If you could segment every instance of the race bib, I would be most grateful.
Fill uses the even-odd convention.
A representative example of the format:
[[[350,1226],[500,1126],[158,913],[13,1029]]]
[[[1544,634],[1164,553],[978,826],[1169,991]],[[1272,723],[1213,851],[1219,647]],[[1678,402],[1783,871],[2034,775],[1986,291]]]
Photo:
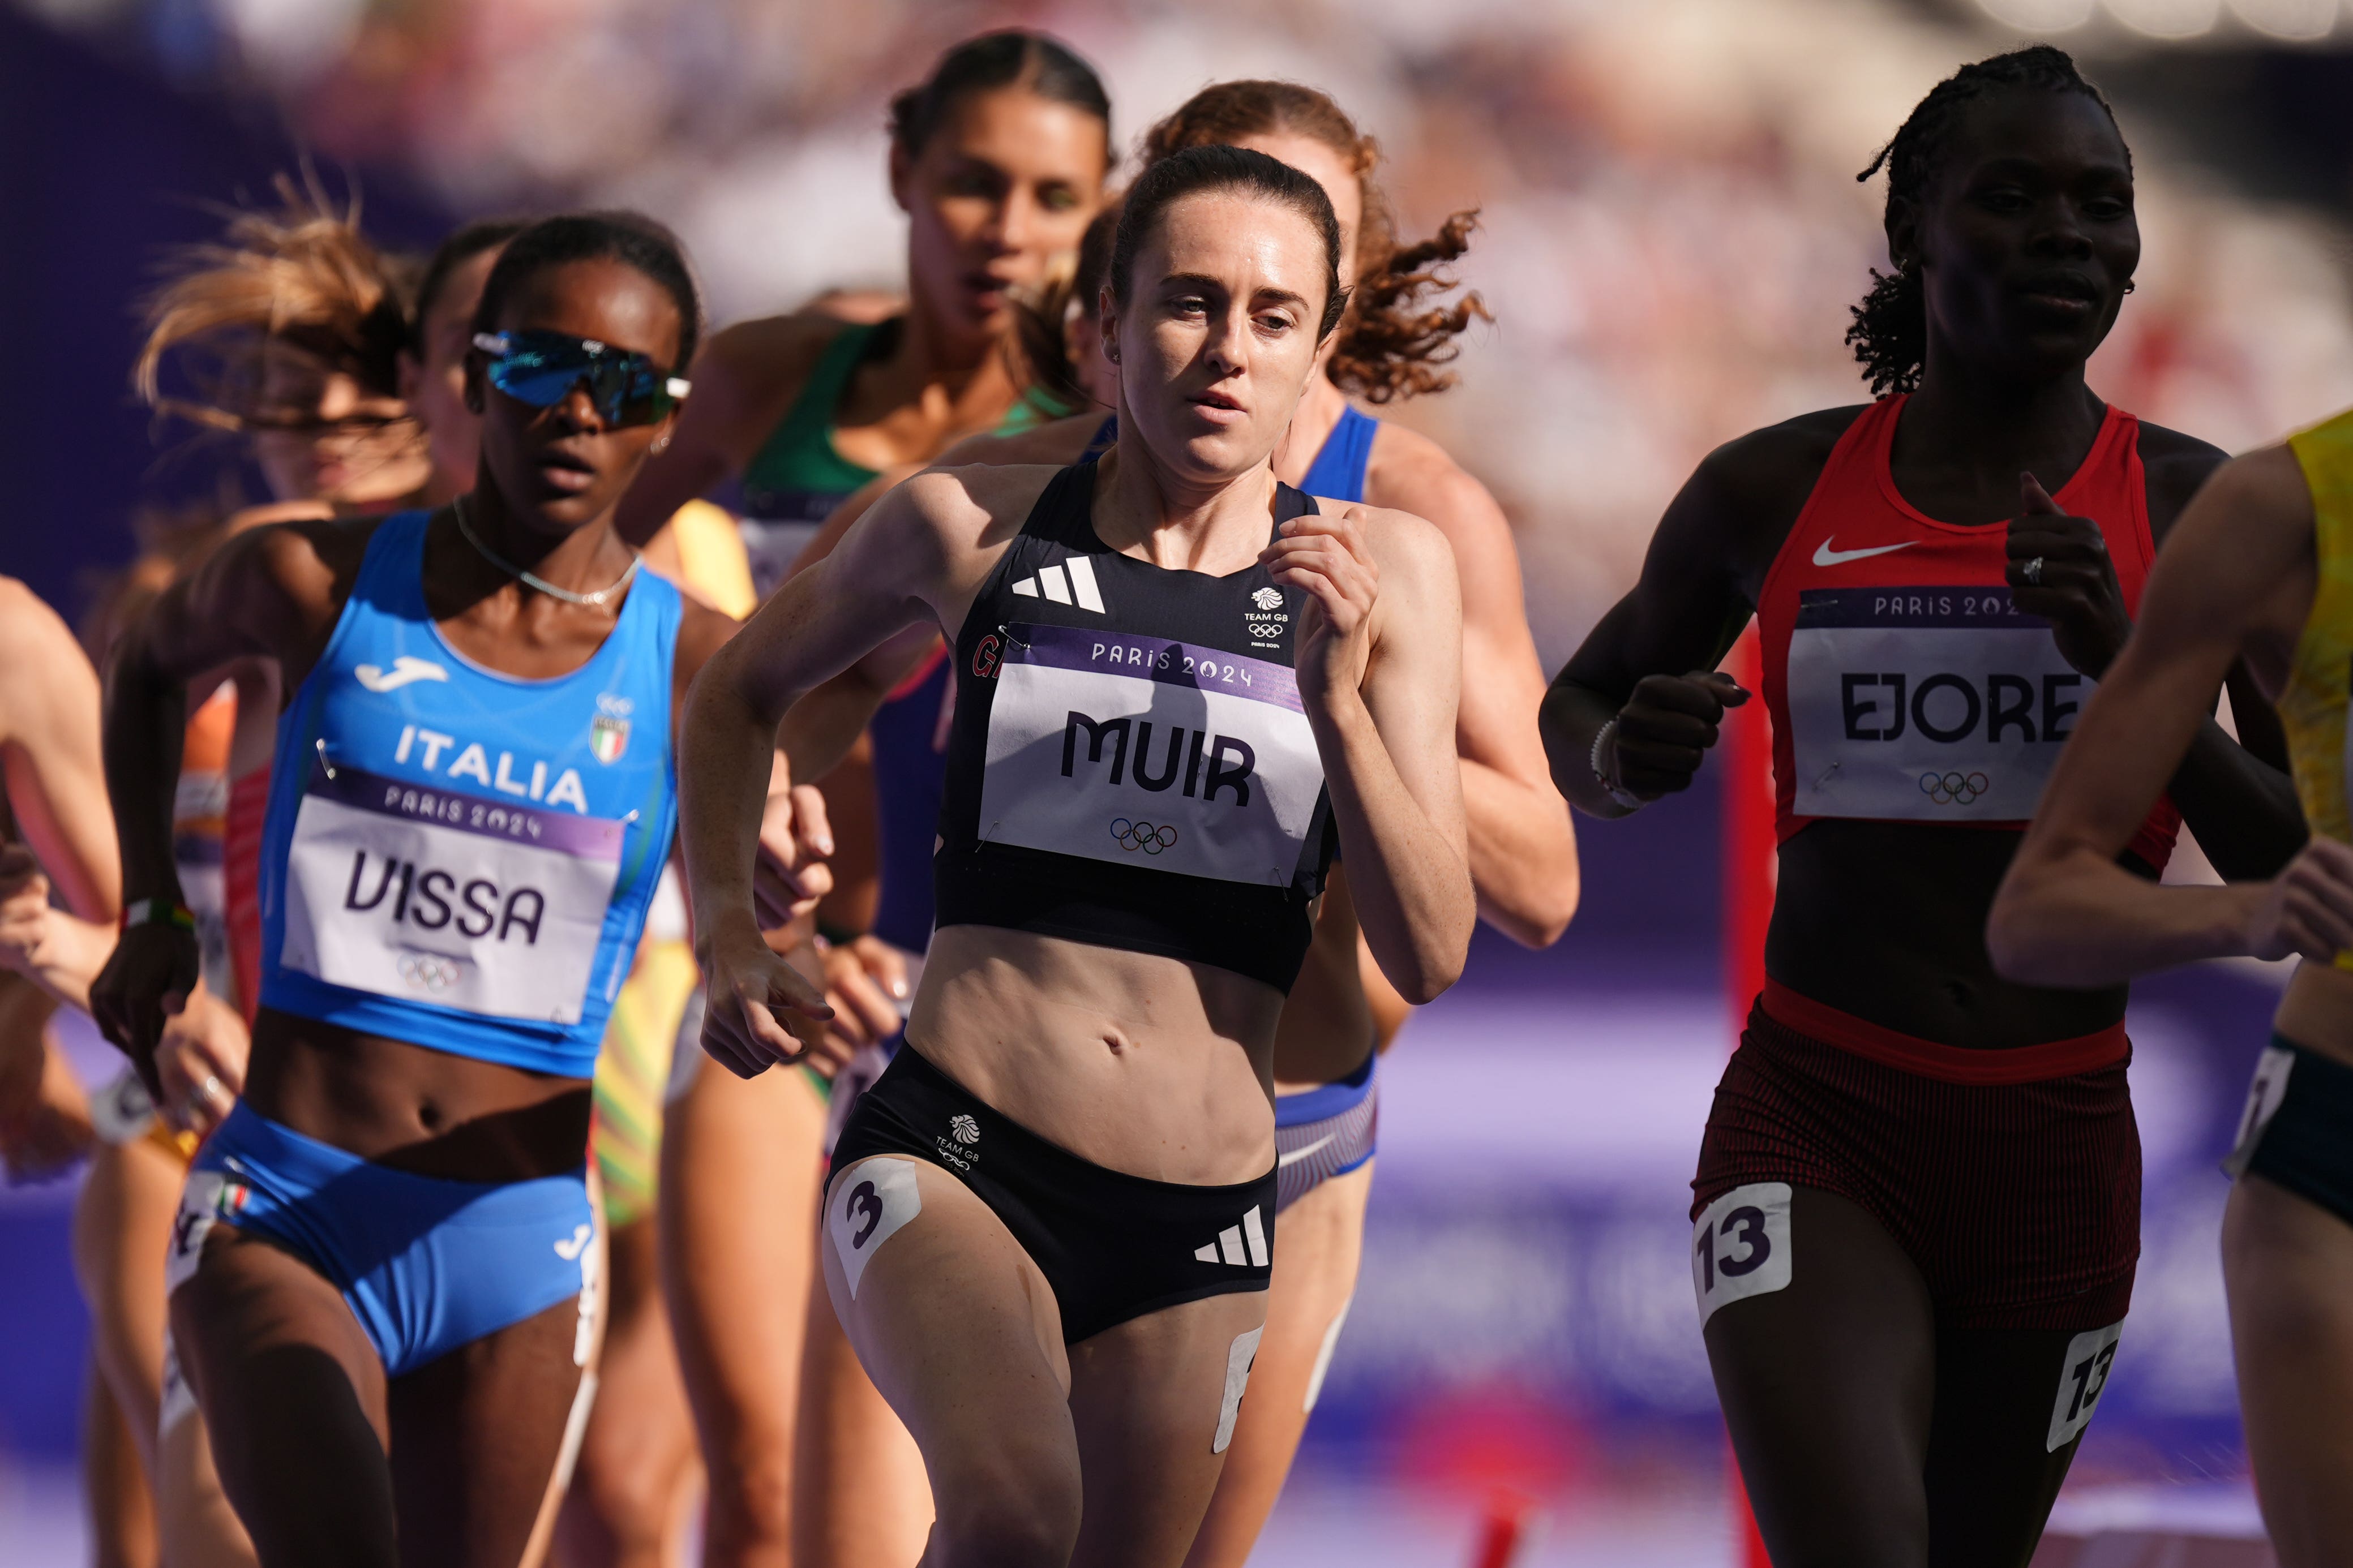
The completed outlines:
[[[1164,639],[1070,627],[1012,626],[991,709],[979,822],[980,839],[1235,882],[1287,886],[1297,868],[1324,781],[1321,760],[1289,667]]]
[[[1799,816],[1948,822],[2004,822],[2028,819],[2094,683],[2062,658],[2044,619],[2017,612],[2007,587],[1939,586],[1804,590],[1789,644],[1787,685],[1795,773],[1793,811]]]
[[[2235,1143],[2222,1168],[2233,1179],[2244,1174],[2267,1127],[2284,1101],[2295,1059],[2294,1051],[2274,1044],[2264,1048],[2253,1071]]]
[[[327,983],[385,996],[442,1005],[477,1015],[570,1025],[579,1020],[619,866],[624,823],[418,785],[348,767],[332,771],[315,761],[289,848],[282,964]]]
[[[1732,1301],[1788,1288],[1793,1277],[1793,1250],[1790,1238],[1791,1186],[1785,1183],[1764,1183],[1740,1186],[1713,1201],[1695,1222],[1693,1263],[1694,1280],[1703,1328],[1714,1312]]]
[[[2105,1328],[2078,1334],[2071,1341],[2062,1370],[2045,1449],[2055,1453],[2086,1428],[2106,1384],[2120,1339],[2122,1321]]]
[[[184,1187],[182,1203],[175,1215],[166,1259],[166,1297],[196,1273],[208,1236],[216,1224],[226,1219],[233,1224],[251,1198],[247,1185],[216,1171],[202,1170],[190,1173]]]
[[[852,1300],[856,1299],[865,1268],[883,1242],[923,1212],[915,1161],[901,1157],[883,1156],[865,1160],[845,1173],[828,1196],[828,1231]]]

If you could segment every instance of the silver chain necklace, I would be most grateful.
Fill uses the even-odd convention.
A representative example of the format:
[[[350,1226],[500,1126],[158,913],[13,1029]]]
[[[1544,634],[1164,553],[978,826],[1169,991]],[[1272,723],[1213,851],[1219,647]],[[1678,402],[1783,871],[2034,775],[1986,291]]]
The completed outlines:
[[[468,521],[470,496],[461,496],[452,502],[452,514],[463,537],[487,561],[536,590],[567,604],[597,608],[629,586],[641,563],[641,558],[634,556],[627,569],[613,584],[600,590],[583,594],[559,586],[502,559],[480,540]]]

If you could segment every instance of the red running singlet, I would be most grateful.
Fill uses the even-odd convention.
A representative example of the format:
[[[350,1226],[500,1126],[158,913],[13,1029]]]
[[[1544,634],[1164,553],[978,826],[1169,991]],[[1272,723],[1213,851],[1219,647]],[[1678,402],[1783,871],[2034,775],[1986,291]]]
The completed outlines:
[[[2063,659],[2043,619],[2017,612],[2005,581],[2007,528],[1956,525],[1930,519],[1900,496],[1889,468],[1892,440],[1905,398],[1899,395],[1877,401],[1843,434],[1765,579],[1758,609],[1766,700],[1773,726],[1778,837],[1784,842],[1820,817],[1846,817],[2022,831],[2094,682]],[[2129,614],[2136,613],[2154,555],[2135,416],[2111,405],[2085,459],[2052,498],[2064,511],[2099,524]],[[2161,799],[2129,844],[2133,854],[2162,871],[2180,824],[2170,799]]]

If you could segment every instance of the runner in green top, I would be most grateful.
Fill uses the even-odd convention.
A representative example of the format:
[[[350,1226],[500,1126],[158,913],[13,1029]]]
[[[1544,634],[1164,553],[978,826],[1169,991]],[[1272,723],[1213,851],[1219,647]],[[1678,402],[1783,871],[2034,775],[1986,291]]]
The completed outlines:
[[[740,324],[716,335],[693,363],[694,398],[668,450],[642,474],[619,514],[623,535],[642,546],[683,502],[736,479],[755,587],[765,595],[834,505],[879,470],[929,460],[959,437],[995,426],[1017,403],[1020,384],[1003,356],[1018,289],[1044,281],[1057,260],[1073,250],[1101,200],[1112,162],[1108,100],[1092,70],[1060,45],[1038,34],[1003,31],[951,49],[926,82],[893,100],[890,170],[893,195],[909,216],[909,301],[900,316],[857,325],[818,310]],[[790,1561],[834,1565],[912,1562],[923,1551],[925,1521],[860,1514],[860,1489],[881,1481],[885,1499],[902,1495],[882,1475],[823,1478],[824,1453],[801,1454],[798,1480],[826,1495],[829,1506],[795,1510],[797,1393],[802,1363],[799,1306],[810,1298],[824,1105],[797,1072],[743,1080],[725,1071],[702,1071],[670,1108],[659,1182],[661,1240],[681,1363],[702,1440],[710,1486],[704,1562],[713,1567]],[[746,1245],[744,1194],[767,1199],[759,1246]],[[800,1225],[797,1243],[768,1233]],[[818,1538],[837,1523],[848,1539]]]
[[[1101,199],[1111,163],[1108,98],[1090,67],[1044,35],[1009,29],[976,37],[948,52],[927,80],[892,100],[890,175],[894,197],[909,217],[909,299],[902,313],[880,321],[845,323],[841,312],[819,307],[735,325],[715,335],[693,366],[696,403],[670,448],[642,474],[620,516],[623,536],[643,546],[684,501],[719,490],[742,518],[756,589],[765,596],[833,507],[881,469],[930,459],[958,437],[994,427],[1016,404],[1019,386],[1001,351],[1016,291],[1043,280],[1057,258],[1071,253]]]

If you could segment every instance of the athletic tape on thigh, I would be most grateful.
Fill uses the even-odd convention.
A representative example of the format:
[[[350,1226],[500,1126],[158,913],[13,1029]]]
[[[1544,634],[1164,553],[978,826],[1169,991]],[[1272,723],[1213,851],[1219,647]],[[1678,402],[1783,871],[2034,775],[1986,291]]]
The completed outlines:
[[[2252,1078],[2237,1139],[2222,1168],[2233,1180],[2244,1174],[2265,1130],[2284,1101],[2295,1058],[2294,1051],[2278,1045],[2269,1045],[2263,1051]]]
[[[1695,1222],[1692,1259],[1694,1283],[1703,1328],[1715,1311],[1733,1301],[1785,1289],[1791,1283],[1793,1259],[1790,1235],[1791,1186],[1785,1183],[1761,1183],[1737,1187],[1713,1201]]]
[[[1340,1335],[1353,1303],[1353,1292],[1344,1301],[1324,1333],[1305,1393],[1303,1412],[1311,1414],[1315,1406]]]
[[[915,1161],[880,1155],[862,1162],[839,1182],[828,1203],[827,1226],[852,1299],[856,1299],[863,1271],[883,1242],[922,1212]]]
[[[2069,1344],[2062,1368],[2046,1446],[2047,1451],[2054,1452],[2076,1437],[2087,1426],[2108,1379],[2124,1324],[2121,1320],[2114,1325],[2075,1335]]]
[[[181,1365],[171,1330],[167,1324],[164,1333],[160,1405],[156,1436],[159,1443],[185,1417],[195,1413],[198,1407],[193,1390]]]
[[[575,1367],[586,1368],[599,1344],[606,1304],[604,1288],[607,1242],[602,1226],[579,1227],[591,1233],[584,1236],[575,1231],[582,1273],[573,1356]]]
[[[1229,1347],[1220,1411],[1212,1446],[1212,1454],[1222,1454],[1229,1447],[1238,1419],[1240,1406],[1264,1330],[1263,1324],[1236,1337]]]

